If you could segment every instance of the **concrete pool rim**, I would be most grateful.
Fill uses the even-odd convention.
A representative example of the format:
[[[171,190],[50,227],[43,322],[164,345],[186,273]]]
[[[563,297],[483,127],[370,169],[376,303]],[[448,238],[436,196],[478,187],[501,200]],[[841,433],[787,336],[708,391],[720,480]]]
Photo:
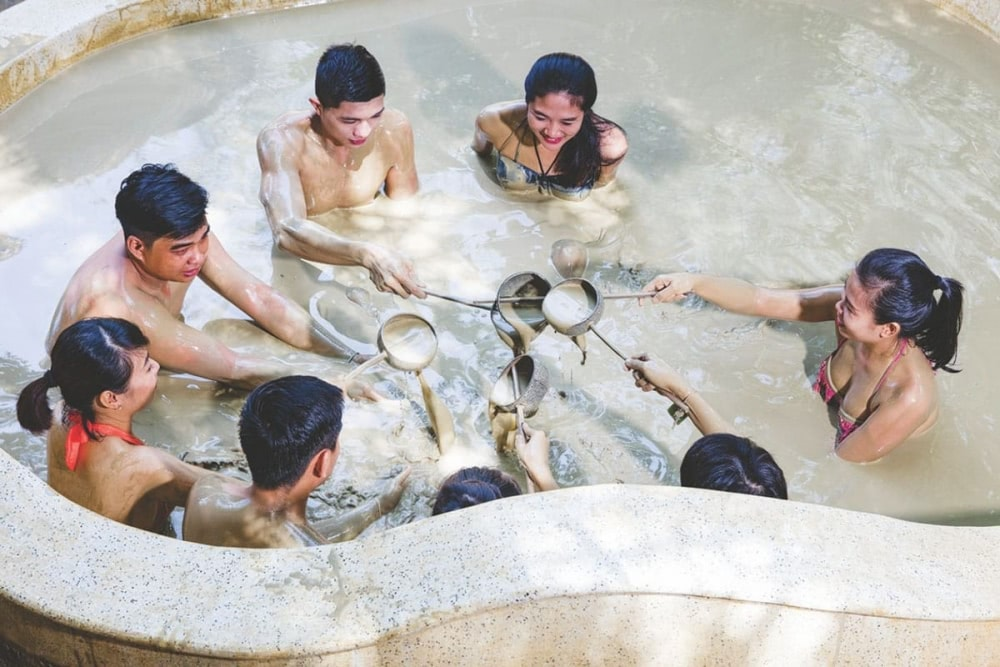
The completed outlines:
[[[986,663],[1000,635],[1000,578],[991,575],[1000,545],[1000,529],[929,526],[826,507],[672,488],[604,485],[516,499],[406,526],[357,542],[305,550],[256,551],[212,548],[182,543],[114,524],[64,500],[8,455],[0,453],[0,615],[13,621],[0,626],[0,644],[55,664],[148,664],[238,661],[301,662],[407,662],[502,656],[508,661],[596,655],[652,662],[658,657],[763,661],[797,657],[819,662],[933,660]],[[322,2],[246,0],[177,0],[168,4],[146,0],[28,0],[0,14],[0,111],[42,82],[98,49],[157,30],[198,20]],[[1000,31],[1000,2],[934,2],[996,39]],[[684,618],[689,632],[662,632],[670,618]]]

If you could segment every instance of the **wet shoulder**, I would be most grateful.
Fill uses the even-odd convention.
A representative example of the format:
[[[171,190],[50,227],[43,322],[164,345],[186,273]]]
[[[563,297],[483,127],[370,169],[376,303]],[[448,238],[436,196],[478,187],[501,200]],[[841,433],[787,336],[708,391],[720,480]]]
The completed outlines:
[[[879,392],[879,403],[890,400],[904,404],[909,409],[929,411],[935,407],[938,401],[938,392],[936,376],[922,350],[915,346],[909,348],[889,372]]]
[[[610,123],[607,128],[602,134],[601,141],[601,152],[602,156],[605,161],[618,161],[625,157],[628,150],[628,139],[623,129],[616,124]]]
[[[279,117],[263,128],[258,135],[258,149],[262,151],[269,150],[280,150],[285,147],[294,147],[301,146],[311,126],[312,113],[307,111],[297,111],[287,113]]]
[[[495,144],[497,140],[501,141],[507,136],[526,118],[526,104],[522,101],[515,100],[492,104],[484,108],[477,117],[477,124],[479,128],[493,139]]]

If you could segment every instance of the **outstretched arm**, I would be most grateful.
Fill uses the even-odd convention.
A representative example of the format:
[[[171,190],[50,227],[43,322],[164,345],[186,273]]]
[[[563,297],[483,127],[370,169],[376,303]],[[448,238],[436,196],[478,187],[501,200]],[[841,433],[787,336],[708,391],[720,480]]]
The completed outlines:
[[[215,473],[184,462],[172,455],[154,447],[144,447],[140,450],[143,456],[141,465],[147,470],[146,474],[132,474],[129,482],[144,485],[144,492],[139,495],[147,494],[171,507],[185,507],[191,488],[198,479]]]
[[[655,303],[680,300],[689,294],[695,294],[725,310],[751,316],[812,322],[835,320],[835,306],[842,296],[843,285],[833,285],[799,290],[762,288],[740,279],[688,273],[662,274],[646,285],[643,291],[658,293],[650,299]],[[640,305],[647,300],[641,298]]]
[[[625,363],[626,368],[632,371],[636,385],[644,391],[655,391],[680,406],[690,417],[698,430],[704,435],[715,433],[732,433],[733,429],[699,393],[672,367],[664,362],[651,360],[648,356],[642,355],[628,359]]]
[[[139,326],[149,340],[149,354],[166,370],[189,374],[249,389],[269,379],[290,374],[293,368],[278,360],[263,358],[236,352],[211,335],[186,324],[160,306],[137,308],[118,299],[104,298],[89,311],[104,317],[118,317],[129,319]]]
[[[260,199],[265,209],[275,241],[282,249],[305,259],[337,265],[362,266],[368,270],[372,281],[380,291],[391,291],[405,298],[412,294],[421,298],[425,297],[410,261],[394,252],[376,244],[351,241],[308,219],[304,193],[296,162],[296,150],[281,128],[267,128],[259,135],[257,147],[261,173]],[[408,168],[392,176],[393,184],[387,183],[387,189],[399,188],[395,191],[399,197],[410,187],[416,190],[416,168]],[[412,146],[409,158],[412,164]]]
[[[408,467],[393,479],[388,481],[380,494],[348,512],[312,523],[311,527],[322,536],[328,543],[346,541],[354,538],[362,532],[372,523],[395,508],[400,499],[411,471]]]
[[[210,287],[253,319],[257,324],[282,341],[300,349],[351,357],[355,351],[327,338],[305,310],[280,292],[257,278],[237,263],[226,251],[216,237],[211,237],[206,260],[199,275]]]

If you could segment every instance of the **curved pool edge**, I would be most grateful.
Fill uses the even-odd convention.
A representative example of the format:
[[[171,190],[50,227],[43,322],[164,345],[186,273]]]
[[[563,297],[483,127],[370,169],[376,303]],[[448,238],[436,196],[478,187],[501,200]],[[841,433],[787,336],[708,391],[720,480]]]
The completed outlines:
[[[518,497],[415,523],[344,544],[298,550],[245,550],[207,547],[141,532],[99,517],[66,500],[4,452],[0,455],[0,615],[14,621],[0,625],[7,652],[59,664],[210,664],[224,661],[277,663],[438,663],[455,661],[559,662],[862,662],[947,661],[951,664],[988,662],[1000,637],[1000,579],[992,575],[1000,529],[932,526],[816,505],[670,487],[605,485]]]
[[[168,3],[157,0],[26,0],[0,13],[0,112],[12,105],[38,85],[90,54],[102,49],[145,34],[197,21],[302,6],[333,3],[340,0],[172,0]]]
[[[292,551],[254,551],[208,548],[150,535],[107,521],[66,501],[0,451],[0,619],[0,663],[7,655],[59,664],[390,663],[469,661],[669,663],[703,662],[914,663],[983,664],[993,661],[1000,628],[1000,580],[992,573],[1000,541],[1000,528],[955,528],[923,525],[819,506],[662,487],[600,486],[514,499],[414,524],[348,544]],[[159,0],[28,0],[0,14],[0,112],[55,74],[94,51],[149,32],[197,20],[339,0],[176,0],[167,10]],[[929,0],[994,38],[1000,40],[1000,3],[996,0]]]

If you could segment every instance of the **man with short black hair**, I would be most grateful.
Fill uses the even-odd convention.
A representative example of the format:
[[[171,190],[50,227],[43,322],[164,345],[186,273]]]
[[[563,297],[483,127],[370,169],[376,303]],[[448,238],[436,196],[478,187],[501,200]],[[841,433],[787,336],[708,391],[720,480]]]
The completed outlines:
[[[46,345],[50,350],[60,332],[75,322],[90,317],[118,317],[135,323],[149,340],[149,355],[166,369],[251,388],[269,378],[289,374],[291,367],[281,362],[234,351],[209,334],[184,324],[181,314],[184,299],[194,279],[199,278],[271,334],[289,344],[302,349],[345,355],[343,349],[320,337],[308,312],[239,266],[210,231],[206,215],[208,195],[202,187],[172,165],[146,164],[123,180],[114,205],[122,230],[89,257],[73,275],[55,312]]]
[[[309,546],[350,539],[397,504],[410,471],[409,467],[391,480],[377,497],[340,516],[311,523],[306,520],[306,506],[310,493],[329,478],[339,455],[339,441],[344,403],[341,389],[312,376],[289,376],[265,383],[250,393],[242,409],[239,426],[240,444],[246,456],[252,478],[251,483],[219,475],[206,476],[196,483],[189,494],[183,526],[184,540],[219,546],[257,548]]]
[[[408,259],[383,246],[344,238],[309,218],[339,208],[351,208],[371,202],[382,188],[389,198],[411,197],[418,189],[412,129],[404,113],[384,107],[385,81],[378,62],[362,45],[341,44],[330,47],[321,57],[317,66],[314,98],[310,98],[311,110],[284,114],[262,130],[256,143],[261,171],[260,196],[277,245],[284,250],[308,260],[336,265],[364,266],[378,290],[422,298],[426,296]]]

